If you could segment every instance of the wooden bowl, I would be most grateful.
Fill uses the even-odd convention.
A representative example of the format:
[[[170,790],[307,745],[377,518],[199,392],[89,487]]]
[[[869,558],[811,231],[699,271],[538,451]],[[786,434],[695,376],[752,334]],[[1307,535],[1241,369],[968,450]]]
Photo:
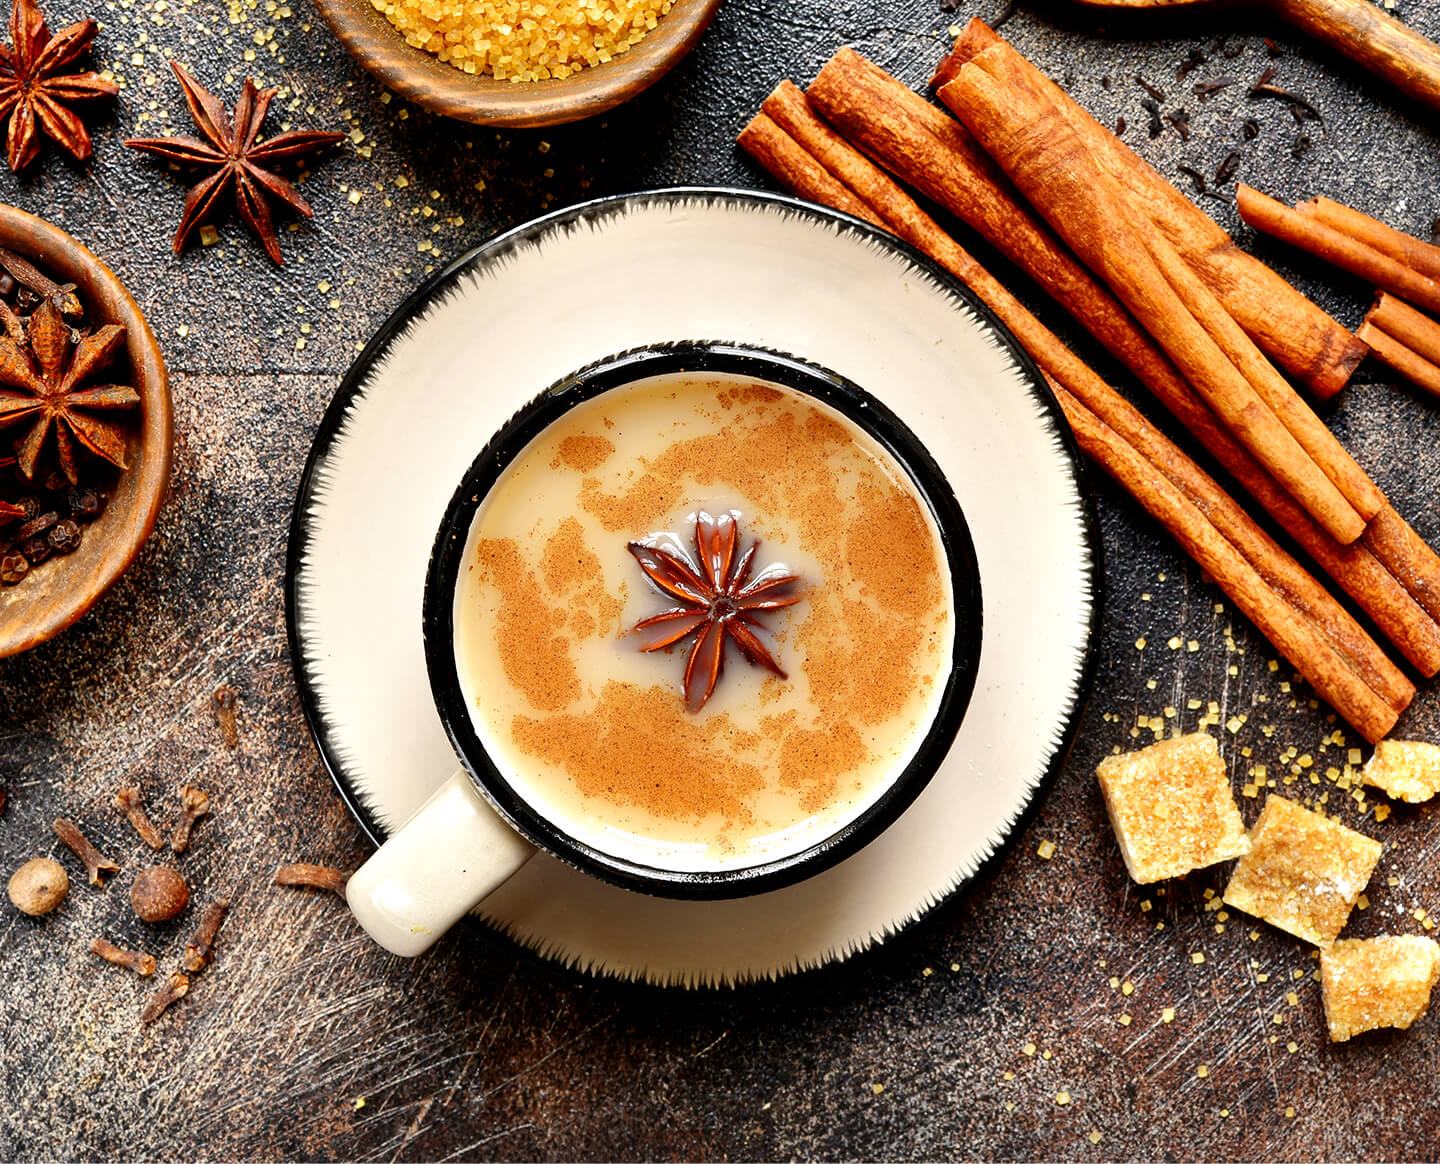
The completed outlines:
[[[366,69],[394,92],[427,110],[467,122],[517,128],[560,124],[601,114],[632,98],[667,73],[695,44],[719,7],[720,0],[676,0],[671,10],[638,44],[604,64],[585,68],[563,80],[512,82],[469,74],[406,42],[402,34],[367,0],[317,0],[318,7],[340,41]]]
[[[80,547],[68,555],[52,555],[16,585],[0,587],[0,657],[10,656],[46,641],[78,620],[132,563],[153,528],[169,480],[173,425],[168,379],[157,342],[137,304],[113,272],[73,237],[47,222],[8,205],[0,204],[0,245],[32,261],[60,283],[73,283],[90,321],[112,321],[125,325],[128,368],[117,357],[115,381],[130,384],[141,397],[138,423],[127,444],[129,469],[119,475],[106,510],[85,529]]]

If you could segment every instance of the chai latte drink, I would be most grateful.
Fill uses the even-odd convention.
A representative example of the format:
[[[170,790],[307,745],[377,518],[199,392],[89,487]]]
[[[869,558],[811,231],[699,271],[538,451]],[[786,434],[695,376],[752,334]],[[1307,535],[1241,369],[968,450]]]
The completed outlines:
[[[904,471],[881,445],[833,408],[811,397],[736,375],[657,376],[603,393],[574,407],[527,446],[495,482],[472,527],[455,601],[456,657],[474,729],[503,776],[532,807],[582,844],[626,860],[682,871],[737,870],[799,853],[832,835],[873,805],[914,756],[936,715],[952,665],[956,614],[947,559],[934,518]]]

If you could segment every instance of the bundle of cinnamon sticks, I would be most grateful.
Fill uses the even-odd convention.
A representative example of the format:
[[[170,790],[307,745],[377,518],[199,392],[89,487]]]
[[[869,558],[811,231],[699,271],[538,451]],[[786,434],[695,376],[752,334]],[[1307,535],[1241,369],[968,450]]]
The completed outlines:
[[[1236,190],[1240,216],[1254,228],[1287,242],[1377,286],[1377,298],[1356,336],[1383,362],[1423,389],[1440,396],[1440,321],[1431,316],[1440,316],[1440,246],[1426,243],[1341,203],[1320,196],[1291,208],[1243,184]]]
[[[1440,672],[1440,563],[1278,371],[1272,359],[1322,395],[1339,390],[1367,350],[1344,328],[1230,240],[1222,230],[978,19],[967,28],[935,78],[950,116],[853,51],[841,49],[805,92],[785,81],[741,134],[740,143],[788,189],[897,233],[966,283],[1018,337],[1048,378],[1082,448],[1153,514],[1327,700],[1369,740],[1381,739],[1413,696],[1414,686],[1360,625],[1210,477],[1092,370],[933,220],[899,183],[908,185],[964,220],[1031,276],[1126,365],[1363,609],[1422,674]]]

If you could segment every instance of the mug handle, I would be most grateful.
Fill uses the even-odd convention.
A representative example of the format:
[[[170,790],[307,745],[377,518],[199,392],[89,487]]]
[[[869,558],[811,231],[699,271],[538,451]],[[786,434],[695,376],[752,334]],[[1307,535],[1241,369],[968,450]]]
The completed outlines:
[[[477,792],[464,769],[453,774],[398,831],[350,878],[344,893],[351,911],[369,935],[389,952],[411,958],[425,951],[458,920],[517,871],[538,851],[497,815]]]

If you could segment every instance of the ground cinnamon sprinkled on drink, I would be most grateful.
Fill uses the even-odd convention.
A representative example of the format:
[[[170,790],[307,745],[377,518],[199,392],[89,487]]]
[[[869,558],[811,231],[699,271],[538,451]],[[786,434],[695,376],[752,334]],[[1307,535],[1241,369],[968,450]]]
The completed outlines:
[[[517,82],[567,78],[585,67],[602,64],[629,50],[658,25],[658,21],[670,11],[673,0],[372,0],[372,4],[402,33],[409,44],[432,53],[465,72]]]
[[[560,443],[557,456],[551,462],[551,468],[567,467],[580,472],[589,472],[599,467],[615,450],[614,444],[606,438],[598,435],[578,434],[567,437]]]

